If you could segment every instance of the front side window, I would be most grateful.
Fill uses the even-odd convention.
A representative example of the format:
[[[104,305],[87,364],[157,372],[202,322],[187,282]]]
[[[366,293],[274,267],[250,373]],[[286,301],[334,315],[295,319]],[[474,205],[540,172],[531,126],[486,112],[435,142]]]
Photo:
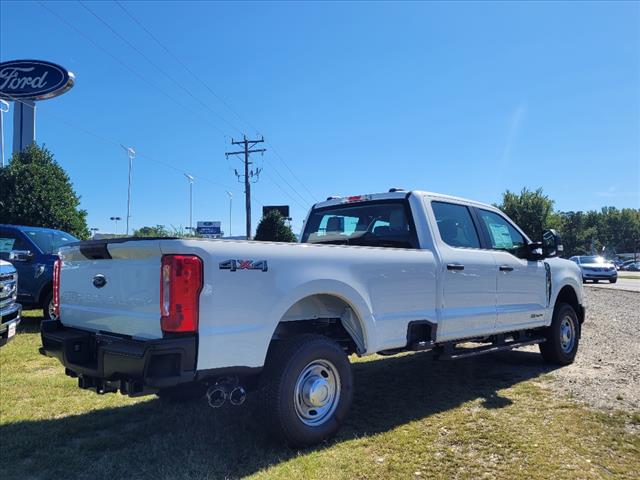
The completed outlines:
[[[415,230],[409,216],[409,212],[405,202],[399,201],[384,201],[341,205],[323,208],[312,211],[308,219],[301,239],[301,243],[312,243],[411,248],[418,248]]]
[[[493,212],[482,209],[478,210],[481,222],[483,223],[487,230],[492,249],[515,251],[527,244],[525,238],[503,217]]]
[[[432,206],[441,238],[444,242],[453,247],[474,248],[480,248],[480,244],[478,234],[472,220],[471,214],[466,206],[462,205],[433,201]]]
[[[0,231],[0,258],[5,260],[9,260],[9,255],[12,250],[28,250],[28,246],[26,242],[16,234],[12,232],[8,231]]]

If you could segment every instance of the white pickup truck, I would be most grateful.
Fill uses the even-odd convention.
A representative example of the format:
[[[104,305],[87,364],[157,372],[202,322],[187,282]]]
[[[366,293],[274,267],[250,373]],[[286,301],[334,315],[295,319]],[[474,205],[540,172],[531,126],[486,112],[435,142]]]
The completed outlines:
[[[508,218],[493,206],[440,194],[394,189],[386,193],[329,199],[314,206],[305,221],[300,244],[192,239],[118,239],[83,242],[62,249],[55,271],[54,294],[60,320],[42,322],[42,353],[60,359],[68,376],[77,377],[79,386],[101,393],[117,391],[132,396],[157,393],[161,398],[207,397],[212,406],[243,403],[246,391],[259,390],[266,413],[265,420],[272,432],[289,445],[309,445],[333,435],[344,420],[351,402],[353,383],[348,356],[432,350],[436,359],[456,359],[538,343],[544,360],[561,364],[571,363],[575,357],[585,314],[581,272],[575,263],[555,257],[561,252],[560,237],[548,230],[542,242],[533,242]]]

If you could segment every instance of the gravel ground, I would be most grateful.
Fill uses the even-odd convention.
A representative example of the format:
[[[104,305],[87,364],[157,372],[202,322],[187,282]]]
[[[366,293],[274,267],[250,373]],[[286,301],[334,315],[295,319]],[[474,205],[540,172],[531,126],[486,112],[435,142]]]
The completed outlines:
[[[640,329],[640,295],[632,292],[593,288],[589,288],[584,290],[587,309],[586,319],[582,332],[580,347],[574,364],[554,371],[552,375],[555,379],[554,385],[562,391],[568,393],[575,398],[597,408],[640,411],[640,344],[638,336]]]

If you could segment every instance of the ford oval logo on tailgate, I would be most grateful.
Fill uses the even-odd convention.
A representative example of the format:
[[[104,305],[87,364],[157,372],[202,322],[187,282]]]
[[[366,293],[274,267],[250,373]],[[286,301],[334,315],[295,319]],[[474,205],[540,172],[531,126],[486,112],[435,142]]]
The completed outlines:
[[[104,287],[107,283],[105,276],[101,274],[98,274],[93,277],[92,281],[93,285],[97,288],[101,288]]]

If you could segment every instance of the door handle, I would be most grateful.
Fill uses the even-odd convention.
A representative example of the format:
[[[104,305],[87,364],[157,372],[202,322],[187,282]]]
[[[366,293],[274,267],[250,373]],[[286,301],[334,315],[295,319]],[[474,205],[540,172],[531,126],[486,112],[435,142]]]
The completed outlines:
[[[459,271],[464,270],[464,265],[460,264],[447,264],[447,268],[448,270]]]
[[[501,265],[499,268],[500,271],[505,272],[510,272],[514,270],[514,268],[510,266],[506,265]]]

